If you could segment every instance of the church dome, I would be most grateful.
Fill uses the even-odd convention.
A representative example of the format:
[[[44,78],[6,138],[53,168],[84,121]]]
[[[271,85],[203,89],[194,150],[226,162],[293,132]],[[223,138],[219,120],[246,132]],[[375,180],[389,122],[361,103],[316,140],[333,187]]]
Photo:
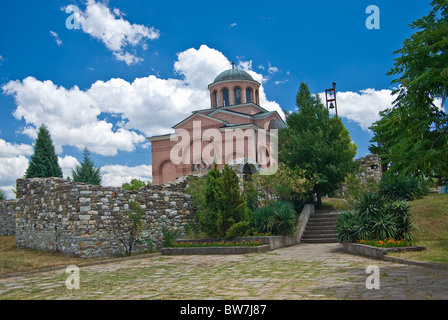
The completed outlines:
[[[245,71],[238,69],[230,69],[222,72],[215,78],[214,83],[223,81],[234,80],[243,80],[254,81],[253,77],[248,73]]]
[[[268,129],[283,129],[288,128],[286,124],[284,122],[273,119],[272,119],[269,124]]]

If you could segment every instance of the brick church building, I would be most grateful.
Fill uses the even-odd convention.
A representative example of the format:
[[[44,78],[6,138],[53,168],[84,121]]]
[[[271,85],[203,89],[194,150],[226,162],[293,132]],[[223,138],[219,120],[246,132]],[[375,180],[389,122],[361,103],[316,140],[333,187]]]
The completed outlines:
[[[232,63],[232,69],[226,70],[219,74],[208,87],[210,94],[210,108],[206,109],[193,111],[190,116],[173,126],[175,133],[150,137],[152,154],[152,166],[153,184],[157,185],[170,182],[181,176],[208,170],[215,162],[221,170],[225,163],[231,165],[240,177],[257,172],[262,168],[272,166],[272,160],[270,152],[272,152],[271,133],[286,126],[280,115],[275,111],[268,111],[259,105],[259,91],[260,83],[254,80],[251,75],[242,70],[234,68]]]

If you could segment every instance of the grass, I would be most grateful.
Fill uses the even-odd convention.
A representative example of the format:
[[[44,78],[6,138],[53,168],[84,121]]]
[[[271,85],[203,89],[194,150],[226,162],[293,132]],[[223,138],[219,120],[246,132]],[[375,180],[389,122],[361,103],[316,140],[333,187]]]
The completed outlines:
[[[322,197],[322,208],[317,211],[321,212],[323,213],[325,212],[342,211],[347,208],[345,207],[347,206],[346,201],[340,198],[338,198]]]
[[[427,247],[424,251],[413,252],[391,253],[391,255],[410,260],[438,263],[448,263],[448,194],[442,194],[430,193],[422,199],[415,200],[410,202],[410,211],[416,228],[412,233],[415,241],[415,245]]]
[[[2,236],[0,239],[0,275],[23,272],[57,266],[65,266],[95,261],[94,259],[83,259],[54,252],[37,250],[25,248],[19,248],[15,246],[15,241],[14,236]]]
[[[115,256],[107,258],[83,258],[45,250],[37,250],[28,248],[16,247],[14,236],[0,236],[0,276],[2,275],[26,272],[54,267],[65,267],[71,265],[79,265],[97,262],[119,258],[124,258],[127,256]],[[152,250],[139,253],[133,253],[132,256],[137,256],[143,254],[154,253],[158,250]]]

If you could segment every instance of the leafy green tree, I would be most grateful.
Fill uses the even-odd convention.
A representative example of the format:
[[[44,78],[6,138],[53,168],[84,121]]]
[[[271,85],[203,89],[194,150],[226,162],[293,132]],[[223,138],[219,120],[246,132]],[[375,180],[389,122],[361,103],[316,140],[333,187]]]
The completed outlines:
[[[411,28],[417,30],[412,36],[404,41],[402,48],[393,53],[399,55],[395,60],[393,68],[389,71],[388,75],[399,75],[399,78],[392,81],[392,84],[396,84],[400,86],[395,92],[399,94],[397,100],[398,103],[404,103],[409,99],[413,99],[413,96],[419,96],[423,104],[428,107],[433,104],[434,98],[439,97],[445,100],[447,96],[448,84],[448,3],[446,0],[433,0],[431,6],[433,7],[429,14],[417,20],[410,25]]]
[[[39,128],[37,137],[34,148],[34,153],[31,157],[28,167],[25,174],[25,178],[48,177],[58,177],[62,178],[62,171],[58,163],[58,158],[55,152],[53,144],[50,133],[45,125],[41,125]]]
[[[0,190],[0,202],[2,200],[6,200],[6,196],[4,191],[2,190]]]
[[[150,182],[146,183],[144,181],[137,179],[133,179],[128,183],[124,183],[122,184],[122,188],[126,190],[137,190],[143,187],[151,184]]]
[[[370,127],[375,134],[371,141],[377,145],[370,145],[370,151],[379,154],[383,162],[383,169],[387,168],[390,175],[425,176],[433,176],[442,180],[448,176],[448,116],[443,110],[438,108],[434,102],[436,98],[442,99],[442,106],[446,100],[448,85],[448,23],[448,2],[444,0],[434,0],[431,4],[433,8],[429,14],[411,24],[411,28],[417,30],[412,36],[404,41],[402,48],[394,52],[398,56],[388,75],[397,76],[391,83],[399,86],[393,93],[398,95],[393,107],[381,113],[382,118]]]
[[[93,160],[91,159],[89,150],[86,147],[83,152],[83,162],[72,171],[73,181],[77,182],[81,182],[88,183],[94,185],[101,185],[101,175],[100,168],[95,168]]]
[[[198,178],[199,183],[190,182],[187,190],[192,196],[197,209],[198,220],[202,231],[212,236],[224,237],[230,235],[229,230],[231,230],[231,234],[235,236],[235,231],[242,232],[245,228],[249,228],[250,212],[246,204],[245,198],[240,187],[240,182],[238,177],[230,166],[225,165],[221,173],[215,165],[207,174],[206,179]]]
[[[299,212],[302,210],[303,206],[311,197],[315,182],[317,181],[315,177],[308,173],[304,170],[296,168],[292,169],[283,163],[279,163],[276,173],[271,175],[252,174],[245,182],[245,193],[247,206],[253,211],[272,202],[279,200],[293,203],[296,211]]]
[[[342,123],[340,118],[330,117],[328,111],[322,103],[318,95],[312,96],[307,85],[302,82],[296,97],[298,112],[287,115],[286,121],[288,128],[279,131],[279,161],[284,163],[291,168],[305,170],[308,179],[316,179],[313,190],[317,195],[317,207],[321,208],[321,195],[336,191],[348,173],[353,172],[356,166],[353,160],[357,147],[351,140],[349,132]]]

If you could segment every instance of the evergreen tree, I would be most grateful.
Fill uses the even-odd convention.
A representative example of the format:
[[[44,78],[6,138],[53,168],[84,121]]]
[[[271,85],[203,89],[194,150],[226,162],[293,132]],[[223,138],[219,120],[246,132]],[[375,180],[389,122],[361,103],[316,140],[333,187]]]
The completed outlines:
[[[32,156],[25,174],[25,178],[46,177],[62,177],[62,171],[58,163],[58,159],[56,154],[54,148],[50,133],[45,125],[41,125],[39,129],[37,137],[34,148],[34,153]]]
[[[230,166],[225,165],[222,172],[219,171],[216,165],[208,172],[204,186],[204,202],[198,212],[199,222],[203,231],[211,236],[223,237],[228,235],[228,231],[236,224],[245,222],[249,223],[250,218],[248,209],[239,185],[239,178]]]
[[[72,171],[73,181],[77,182],[81,182],[88,183],[94,185],[100,185],[101,181],[101,175],[100,168],[95,168],[94,163],[90,157],[90,153],[86,147],[83,153],[83,161],[80,166],[78,166]]]
[[[353,159],[356,154],[356,145],[351,142],[350,134],[339,118],[331,117],[318,96],[311,95],[307,85],[302,82],[297,95],[296,100],[299,111],[288,115],[286,121],[288,128],[279,131],[279,161],[284,163],[293,170],[304,170],[309,179],[315,179],[314,191],[317,195],[317,206],[321,208],[321,195],[330,193],[336,190],[347,174],[355,170],[355,163]]]

